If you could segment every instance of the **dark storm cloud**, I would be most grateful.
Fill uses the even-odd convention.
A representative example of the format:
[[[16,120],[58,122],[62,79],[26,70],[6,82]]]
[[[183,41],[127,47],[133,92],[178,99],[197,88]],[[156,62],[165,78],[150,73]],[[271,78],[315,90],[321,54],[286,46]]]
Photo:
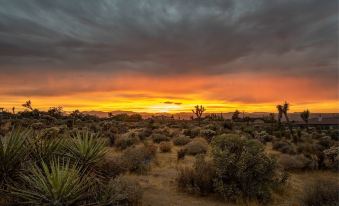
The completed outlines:
[[[106,72],[116,72],[129,71],[155,75],[195,73],[204,74],[218,74],[236,72],[271,72],[279,74],[316,76],[322,74],[318,77],[335,79],[336,74],[338,49],[337,48],[337,0],[320,1],[316,0],[261,0],[257,1],[243,0],[231,1],[219,0],[199,1],[129,0],[73,1],[65,0],[32,0],[28,1],[14,0],[0,0],[0,68],[3,72],[20,71],[44,71],[48,70],[73,71],[86,71],[91,70]]]

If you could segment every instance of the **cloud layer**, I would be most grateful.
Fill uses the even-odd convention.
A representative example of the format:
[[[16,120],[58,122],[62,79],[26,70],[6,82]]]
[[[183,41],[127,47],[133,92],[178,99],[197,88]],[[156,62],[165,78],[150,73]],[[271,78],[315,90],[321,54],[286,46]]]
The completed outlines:
[[[125,98],[150,98],[157,94],[165,98],[180,94],[182,98],[190,93],[196,94],[200,92],[199,97],[230,101],[249,102],[247,103],[275,101],[281,96],[290,99],[310,101],[335,100],[338,86],[337,79],[338,59],[338,17],[336,0],[321,1],[317,0],[260,0],[256,1],[246,0],[189,0],[185,1],[179,0],[102,0],[98,1],[68,0],[32,0],[28,1],[14,0],[0,0],[0,89],[0,97],[63,96],[89,92],[117,92]],[[181,101],[168,98],[162,104],[173,105],[180,105]],[[290,89],[295,88],[300,91],[289,91],[282,95],[273,95],[275,90],[283,93],[283,87]],[[260,84],[261,79],[256,79],[257,75],[268,78]],[[259,85],[265,85],[266,97],[259,92],[264,88]],[[232,87],[232,75],[237,77]],[[160,85],[159,89],[150,83]],[[179,85],[176,79],[181,76]]]

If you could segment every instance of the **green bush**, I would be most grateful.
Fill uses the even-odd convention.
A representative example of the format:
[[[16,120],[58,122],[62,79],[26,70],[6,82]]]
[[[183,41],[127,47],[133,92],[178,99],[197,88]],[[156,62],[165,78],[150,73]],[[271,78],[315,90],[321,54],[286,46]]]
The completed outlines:
[[[200,130],[200,135],[206,139],[207,139],[208,142],[212,141],[213,138],[216,134],[216,132],[210,129],[202,129],[204,130]]]
[[[268,201],[270,199],[272,190],[282,184],[285,180],[285,176],[281,176],[278,172],[275,160],[265,155],[263,145],[257,141],[242,139],[239,135],[227,134],[229,135],[224,134],[214,138],[212,142],[212,154],[217,176],[214,183],[215,191],[220,195],[226,199],[234,200],[240,197],[248,199],[255,199],[262,202]]]
[[[179,146],[185,145],[189,143],[191,141],[190,137],[184,135],[180,135],[180,136],[174,138],[173,140],[173,144]]]
[[[79,163],[79,167],[80,165],[83,170],[89,169],[93,167],[102,160],[106,152],[105,148],[106,144],[105,142],[99,139],[97,134],[91,133],[87,131],[83,131],[81,132],[77,132],[74,137],[66,144],[66,149],[69,155],[74,161]]]
[[[14,180],[18,177],[19,173],[22,168],[23,164],[28,158],[29,153],[29,149],[27,146],[28,140],[32,135],[31,130],[18,129],[14,129],[8,134],[4,137],[0,138],[0,189],[4,187],[8,183]]]
[[[305,185],[304,190],[304,194],[301,200],[301,204],[304,206],[337,206],[339,201],[339,197],[338,193],[339,189],[339,185],[337,181],[326,178],[321,178],[313,181]]]
[[[48,165],[42,161],[42,168],[35,164],[31,166],[27,172],[27,173],[20,175],[22,184],[18,184],[10,188],[10,193],[15,201],[18,203],[28,203],[32,205],[53,205],[57,206],[62,205],[78,205],[90,195],[86,191],[92,186],[92,182],[88,177],[81,175],[83,174],[76,165],[71,166],[69,161],[64,161],[54,160]]]

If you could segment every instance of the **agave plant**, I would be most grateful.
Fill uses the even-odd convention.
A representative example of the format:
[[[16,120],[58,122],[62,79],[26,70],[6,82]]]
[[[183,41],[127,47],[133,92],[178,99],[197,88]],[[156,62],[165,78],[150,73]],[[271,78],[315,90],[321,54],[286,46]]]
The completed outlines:
[[[87,169],[95,165],[100,161],[102,160],[106,152],[105,148],[106,144],[104,141],[100,141],[97,134],[91,133],[87,131],[80,131],[82,132],[77,132],[73,137],[73,138],[66,146],[66,148],[71,158],[80,164],[81,168],[86,170]]]
[[[41,162],[41,166],[34,164],[30,167],[26,173],[20,175],[23,184],[10,187],[10,193],[17,202],[22,204],[39,205],[53,205],[57,206],[64,205],[78,205],[86,199],[89,195],[87,192],[92,183],[91,179],[84,175],[80,170],[76,164],[70,164],[71,161],[55,159],[50,161],[50,164],[46,164],[45,162]]]
[[[26,146],[27,140],[32,134],[31,130],[18,129],[14,129],[6,136],[0,139],[0,187],[3,187],[8,183],[14,180],[18,175],[22,168],[23,163],[27,160],[28,155],[29,151]]]

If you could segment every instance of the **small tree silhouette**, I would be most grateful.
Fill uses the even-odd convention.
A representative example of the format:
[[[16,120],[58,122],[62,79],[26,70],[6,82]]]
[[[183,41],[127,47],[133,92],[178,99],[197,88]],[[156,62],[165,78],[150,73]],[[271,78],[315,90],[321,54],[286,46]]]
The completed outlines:
[[[31,100],[26,101],[24,104],[21,105],[24,107],[32,111],[33,111]]]
[[[307,109],[308,110],[304,110],[304,111],[300,113],[300,116],[302,119],[306,124],[307,129],[308,129],[308,125],[310,114],[309,110]]]
[[[202,105],[198,106],[200,105],[196,105],[195,108],[196,109],[191,111],[196,115],[196,116],[199,122],[199,127],[200,125],[202,115],[205,110],[205,109]]]

